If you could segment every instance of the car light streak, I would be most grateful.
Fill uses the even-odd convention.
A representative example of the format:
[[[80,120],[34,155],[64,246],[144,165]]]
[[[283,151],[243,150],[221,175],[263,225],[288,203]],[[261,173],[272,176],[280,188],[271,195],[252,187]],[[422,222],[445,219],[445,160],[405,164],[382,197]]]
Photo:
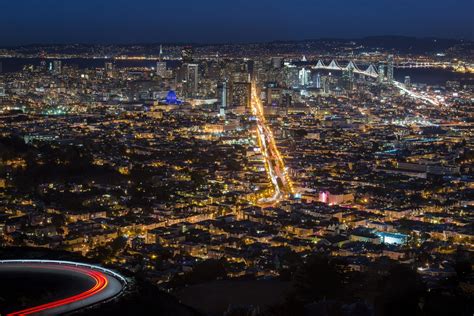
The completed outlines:
[[[60,266],[47,265],[43,266],[34,266],[33,268],[53,269],[73,272],[85,275],[92,279],[95,283],[93,287],[84,292],[77,294],[73,296],[37,306],[26,309],[8,314],[6,316],[15,316],[30,315],[76,302],[80,301],[97,294],[104,290],[108,284],[108,280],[105,274],[101,272],[93,270],[82,268],[70,266]]]
[[[274,189],[274,194],[270,197],[263,198],[258,201],[260,205],[274,204],[284,199],[288,195],[294,195],[295,192],[292,181],[286,171],[283,159],[278,149],[272,132],[268,126],[267,126],[262,103],[257,95],[256,84],[252,82],[251,103],[252,114],[257,117],[257,137],[260,148],[263,155],[266,169]]]

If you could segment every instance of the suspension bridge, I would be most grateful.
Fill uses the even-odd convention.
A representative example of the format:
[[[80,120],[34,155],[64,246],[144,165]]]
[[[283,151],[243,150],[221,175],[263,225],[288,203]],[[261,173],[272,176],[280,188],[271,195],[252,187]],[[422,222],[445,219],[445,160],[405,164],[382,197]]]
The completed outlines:
[[[367,77],[376,78],[385,77],[385,74],[380,72],[374,64],[369,64],[366,69],[361,69],[357,66],[355,62],[351,60],[345,66],[341,66],[336,60],[332,60],[327,66],[322,60],[318,60],[317,64],[310,69],[317,70],[340,71],[352,71],[353,73],[362,75]],[[440,105],[441,103],[438,99],[407,88],[404,84],[393,79],[392,78],[391,83],[403,93],[415,99],[423,101],[433,105]],[[427,63],[426,64],[418,65],[420,67],[429,67]],[[407,63],[405,68],[409,68],[409,64]]]

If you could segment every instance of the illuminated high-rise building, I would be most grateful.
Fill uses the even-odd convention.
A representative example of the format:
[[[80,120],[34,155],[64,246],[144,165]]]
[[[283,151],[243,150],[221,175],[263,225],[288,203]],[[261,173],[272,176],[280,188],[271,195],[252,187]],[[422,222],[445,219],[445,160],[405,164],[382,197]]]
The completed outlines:
[[[411,80],[410,76],[405,76],[404,83],[406,87],[411,87]]]
[[[354,90],[354,79],[355,81],[354,73],[354,69],[355,68],[351,67],[348,69],[349,81],[349,90]]]
[[[285,72],[285,82],[287,86],[294,87],[298,85],[299,81],[299,72],[297,67],[293,65],[287,65],[284,70]]]
[[[196,96],[198,92],[199,78],[199,65],[197,64],[183,64],[184,69],[185,93],[187,97],[191,97]]]
[[[218,91],[218,99],[220,103],[220,107],[223,108],[227,108],[228,106],[229,91],[228,87],[228,83],[229,82],[225,81],[221,83],[223,84],[218,85],[217,89]]]
[[[272,57],[271,60],[272,67],[275,69],[280,69],[282,67],[283,63],[283,57]]]
[[[317,73],[316,77],[315,86],[317,89],[321,89],[321,77],[320,73]]]
[[[250,82],[251,78],[249,73],[247,72],[234,72],[231,77],[232,81],[237,82]]]
[[[354,75],[353,68],[349,68],[344,70],[342,76],[342,84],[345,89],[350,91],[353,90],[354,86]]]
[[[220,104],[219,107],[219,116],[224,117],[225,117],[226,108],[228,107],[228,96],[229,98],[228,91],[228,84],[226,80],[222,84],[218,85],[218,99]]]
[[[111,62],[106,62],[105,65],[105,72],[107,77],[112,78],[114,75],[114,64]]]
[[[167,63],[162,61],[163,53],[163,49],[162,45],[160,45],[159,52],[159,59],[156,64],[156,75],[162,78],[166,76],[167,68]]]
[[[159,60],[156,64],[156,75],[162,78],[166,76],[167,69],[167,65],[166,62],[160,61]]]
[[[233,82],[231,86],[231,104],[235,106],[243,106],[250,107],[251,95],[251,83],[249,82]]]
[[[48,69],[48,64],[46,58],[46,53],[45,51],[41,51],[39,55],[40,61],[40,69],[43,71],[47,71]]]
[[[305,70],[307,69],[303,68],[299,71],[299,84],[302,86],[307,86],[309,83],[310,70]]]
[[[389,55],[387,61],[387,81],[391,83],[394,79],[394,57],[393,55]]]
[[[384,63],[380,62],[378,68],[378,82],[381,83],[384,81],[385,76],[385,72]]]
[[[325,94],[326,92],[326,94],[330,93],[330,81],[329,77],[325,76],[322,79],[322,88]]]
[[[42,71],[44,71],[48,69],[47,65],[47,61],[45,59],[41,59],[40,62],[40,66],[39,66]]]
[[[266,101],[267,105],[277,106],[281,104],[282,90],[276,83],[271,83],[267,85],[266,94]]]
[[[50,70],[51,70],[53,74],[61,74],[62,70],[62,61],[60,60],[54,60],[52,64],[50,64]]]
[[[193,61],[194,55],[194,51],[192,46],[187,46],[183,48],[181,52],[181,56],[184,63],[192,63]]]

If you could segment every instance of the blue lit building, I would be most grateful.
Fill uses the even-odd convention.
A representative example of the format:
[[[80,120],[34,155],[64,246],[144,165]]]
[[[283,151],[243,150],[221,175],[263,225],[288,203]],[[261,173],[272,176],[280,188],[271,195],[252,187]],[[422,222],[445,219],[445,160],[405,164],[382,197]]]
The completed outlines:
[[[166,104],[171,105],[181,105],[183,102],[179,99],[178,99],[176,94],[175,91],[171,90],[170,90],[167,95],[165,99],[162,101]]]

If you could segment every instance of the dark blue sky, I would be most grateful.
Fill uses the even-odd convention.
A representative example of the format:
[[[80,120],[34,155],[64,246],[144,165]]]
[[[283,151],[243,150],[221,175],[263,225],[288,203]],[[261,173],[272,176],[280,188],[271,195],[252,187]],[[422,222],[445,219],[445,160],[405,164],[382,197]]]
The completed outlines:
[[[474,39],[474,24],[472,18],[474,10],[474,0],[270,0],[138,0],[0,0],[0,46],[30,43],[70,43],[74,42],[91,43],[178,42],[240,42],[331,37],[349,38],[376,35],[397,35],[430,36]]]

